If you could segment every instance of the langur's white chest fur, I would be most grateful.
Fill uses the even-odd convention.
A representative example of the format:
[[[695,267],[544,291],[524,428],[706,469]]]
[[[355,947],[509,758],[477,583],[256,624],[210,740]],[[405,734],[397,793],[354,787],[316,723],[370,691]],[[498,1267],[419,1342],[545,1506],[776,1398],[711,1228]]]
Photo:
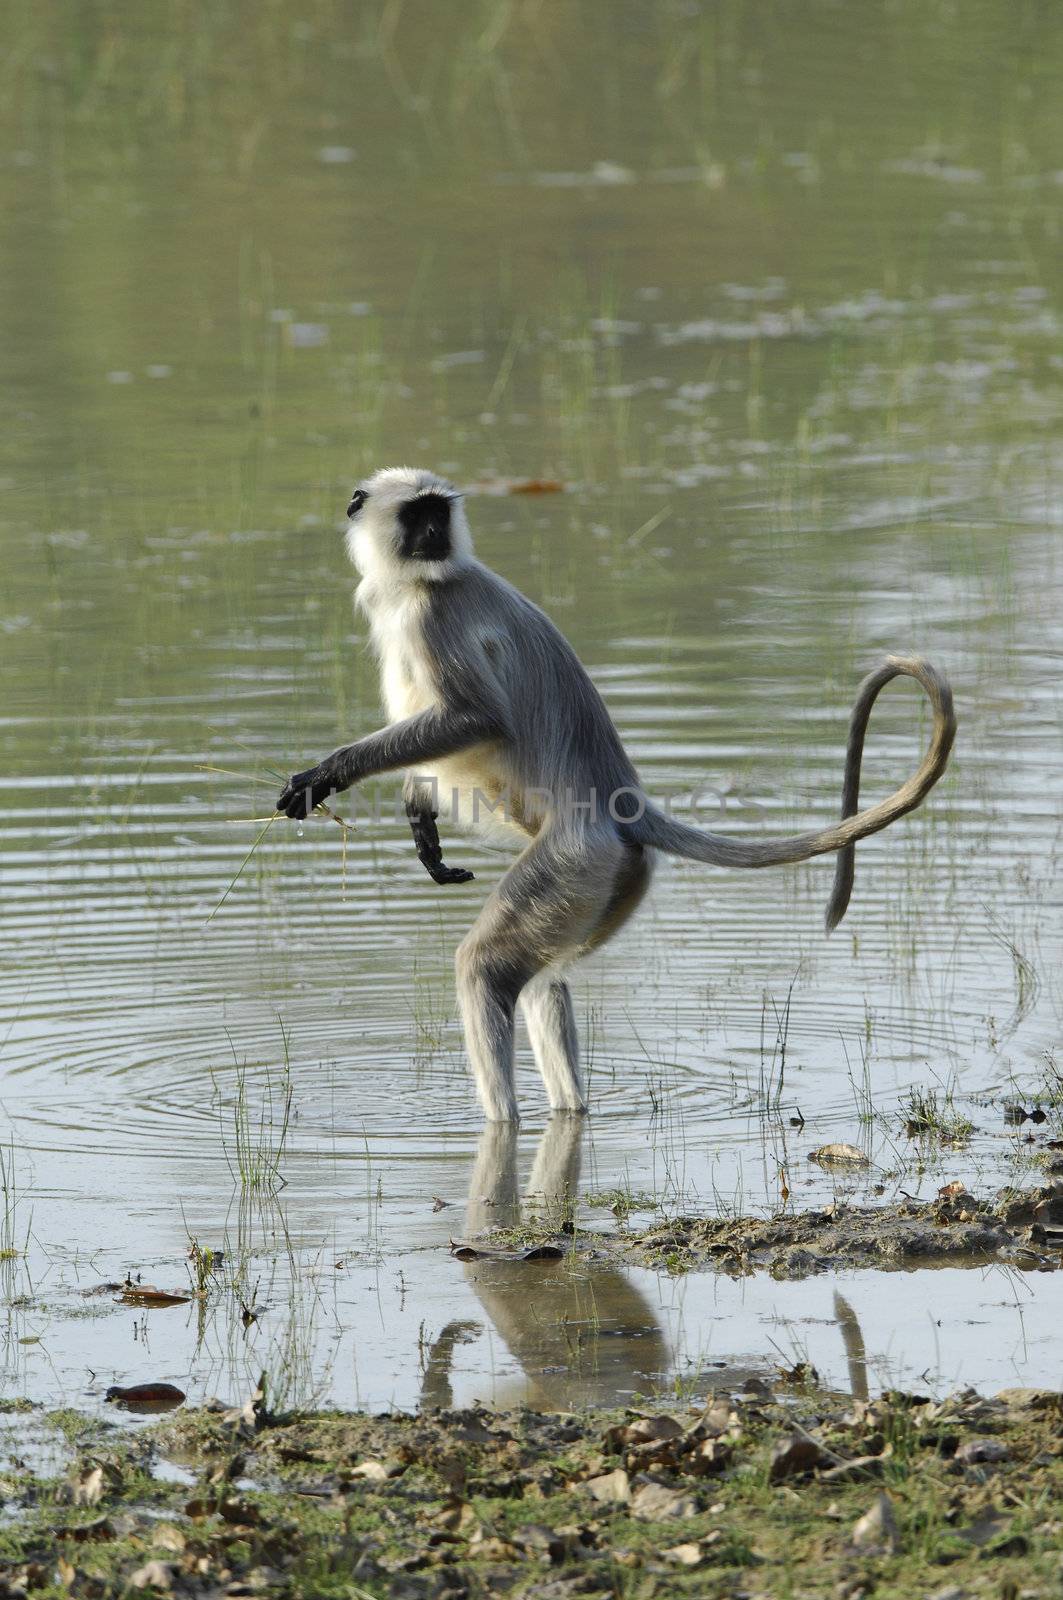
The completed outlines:
[[[439,699],[423,643],[422,626],[426,598],[416,590],[385,592],[373,585],[365,594],[366,585],[362,585],[357,598],[369,617],[374,647],[380,666],[381,689],[387,713],[391,720],[401,720],[437,704]]]
[[[379,661],[382,698],[390,721],[401,721],[440,704],[440,696],[423,636],[423,621],[428,601],[424,592],[410,587],[388,585],[367,578],[357,590],[357,603],[369,619],[374,649]],[[464,830],[483,834],[500,843],[526,842],[533,830],[514,818],[513,810],[524,813],[513,797],[512,785],[492,744],[481,744],[444,757],[418,762],[416,775],[434,782],[434,807],[442,818]]]

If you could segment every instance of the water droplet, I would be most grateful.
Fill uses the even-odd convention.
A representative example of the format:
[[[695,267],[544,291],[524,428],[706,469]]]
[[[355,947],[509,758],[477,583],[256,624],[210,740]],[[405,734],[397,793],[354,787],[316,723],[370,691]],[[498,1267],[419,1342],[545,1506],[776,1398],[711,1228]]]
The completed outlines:
[[[296,831],[297,837],[302,838],[304,835],[304,829],[302,825],[303,824],[299,824]]]

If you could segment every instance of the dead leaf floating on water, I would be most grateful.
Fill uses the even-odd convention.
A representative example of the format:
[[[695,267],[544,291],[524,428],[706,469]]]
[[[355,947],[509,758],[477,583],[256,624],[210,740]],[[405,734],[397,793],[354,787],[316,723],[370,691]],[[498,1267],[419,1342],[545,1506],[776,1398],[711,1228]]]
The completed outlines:
[[[548,1242],[530,1246],[523,1250],[507,1250],[478,1247],[467,1243],[451,1240],[450,1247],[452,1257],[463,1262],[486,1260],[513,1262],[526,1262],[562,1260],[565,1253],[561,1246]]]
[[[533,477],[524,479],[512,478],[500,478],[481,481],[474,485],[476,492],[483,494],[532,496],[546,494],[564,493],[565,489],[564,483],[558,479]]]
[[[169,1411],[182,1404],[186,1398],[185,1393],[175,1386],[165,1382],[140,1384],[128,1387],[112,1386],[106,1391],[105,1400],[118,1405],[123,1409],[139,1413],[152,1413]]]
[[[820,1147],[810,1153],[808,1159],[822,1165],[841,1165],[866,1168],[870,1166],[870,1161],[866,1154],[855,1145],[844,1143],[832,1143]]]
[[[516,495],[533,495],[559,493],[564,492],[564,486],[561,481],[553,479],[532,478],[523,480],[515,480],[509,484],[508,493]]]
[[[191,1296],[185,1293],[165,1291],[153,1286],[128,1281],[120,1287],[119,1301],[124,1304],[149,1308],[160,1308],[190,1303]]]

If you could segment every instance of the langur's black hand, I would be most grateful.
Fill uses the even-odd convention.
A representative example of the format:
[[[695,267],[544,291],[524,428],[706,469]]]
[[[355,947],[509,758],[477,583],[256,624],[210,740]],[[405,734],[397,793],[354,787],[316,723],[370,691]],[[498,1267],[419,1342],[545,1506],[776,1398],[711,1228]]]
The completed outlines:
[[[465,883],[474,879],[474,874],[470,871],[463,869],[449,868],[441,862],[437,866],[427,868],[434,882],[441,885]]]
[[[293,819],[302,819],[308,816],[316,806],[327,799],[335,790],[335,784],[327,769],[320,765],[314,768],[295,774],[289,779],[277,801],[276,810]]]
[[[464,869],[449,868],[444,864],[436,821],[437,813],[428,809],[419,807],[414,800],[407,803],[407,812],[419,859],[435,883],[443,885],[472,881],[474,874]]]

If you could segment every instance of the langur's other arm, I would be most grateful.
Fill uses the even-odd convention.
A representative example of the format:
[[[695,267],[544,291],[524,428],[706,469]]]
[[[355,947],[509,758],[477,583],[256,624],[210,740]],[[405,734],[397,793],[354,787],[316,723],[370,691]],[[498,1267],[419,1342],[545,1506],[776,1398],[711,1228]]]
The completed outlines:
[[[424,763],[502,736],[504,732],[499,720],[488,711],[471,707],[467,709],[432,708],[391,725],[334,752],[312,768],[295,774],[289,779],[277,801],[277,810],[293,819],[302,819],[331,794],[337,793],[373,775]]]
[[[437,813],[412,802],[407,805],[407,813],[413,835],[418,858],[434,882],[441,885],[471,881],[474,875],[468,870],[447,867],[443,861],[440,841],[436,821]]]

